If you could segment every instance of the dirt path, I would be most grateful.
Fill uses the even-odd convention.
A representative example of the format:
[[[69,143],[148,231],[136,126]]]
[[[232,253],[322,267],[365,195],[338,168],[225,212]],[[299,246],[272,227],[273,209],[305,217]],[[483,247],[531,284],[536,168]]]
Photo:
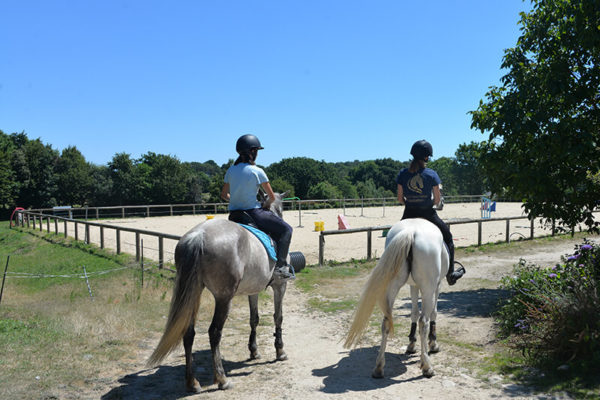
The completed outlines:
[[[466,255],[459,252],[458,257],[468,268],[468,275],[452,288],[444,285],[438,308],[438,335],[442,344],[442,351],[432,356],[436,374],[432,379],[423,378],[418,367],[419,355],[404,355],[407,332],[399,332],[389,341],[384,379],[376,380],[370,377],[378,349],[380,336],[374,327],[359,348],[351,351],[343,349],[341,342],[349,323],[350,313],[328,314],[307,311],[308,296],[291,285],[286,295],[284,314],[284,340],[289,361],[274,362],[271,309],[268,305],[260,310],[263,323],[259,328],[259,348],[263,357],[254,361],[247,361],[248,312],[244,302],[238,302],[225,327],[222,345],[225,370],[235,386],[229,391],[220,391],[212,382],[212,370],[207,335],[208,315],[198,320],[195,346],[196,374],[203,388],[201,394],[191,395],[184,392],[184,362],[182,349],[169,356],[161,367],[147,370],[143,364],[158,341],[158,336],[140,341],[138,358],[117,368],[123,372],[95,380],[87,393],[80,393],[82,398],[125,399],[177,399],[181,398],[240,399],[441,399],[452,400],[506,398],[515,399],[550,398],[543,395],[534,395],[529,388],[516,385],[501,376],[487,374],[478,367],[480,360],[493,354],[496,346],[489,314],[498,296],[497,283],[501,276],[508,274],[520,257],[544,265],[554,265],[563,254],[572,253],[574,241],[536,243],[517,251],[511,249],[490,254]],[[407,287],[403,288],[396,302],[396,320],[406,322],[410,313]],[[347,283],[348,290],[355,290],[358,294],[365,276]],[[461,346],[454,345],[452,337],[460,338]]]

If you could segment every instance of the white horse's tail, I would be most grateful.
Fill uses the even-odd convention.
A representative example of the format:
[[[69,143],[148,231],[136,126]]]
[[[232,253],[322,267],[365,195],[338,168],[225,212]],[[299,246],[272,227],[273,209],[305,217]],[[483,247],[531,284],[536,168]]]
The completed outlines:
[[[197,235],[178,242],[175,252],[175,258],[177,269],[175,284],[171,301],[169,314],[164,332],[157,347],[147,361],[147,366],[156,366],[171,352],[178,346],[191,323],[195,321],[200,304],[201,295],[204,288],[200,274],[200,269],[197,264],[203,250],[203,232],[199,231]]]
[[[398,233],[388,245],[370,276],[364,287],[356,310],[354,314],[354,319],[346,338],[344,347],[348,348],[356,346],[361,338],[377,301],[388,322],[390,335],[393,333],[393,324],[391,308],[387,305],[387,291],[390,284],[395,277],[400,273],[400,287],[405,284],[408,279],[410,271],[410,267],[402,268],[408,256],[414,240],[414,232],[411,230],[407,230]]]

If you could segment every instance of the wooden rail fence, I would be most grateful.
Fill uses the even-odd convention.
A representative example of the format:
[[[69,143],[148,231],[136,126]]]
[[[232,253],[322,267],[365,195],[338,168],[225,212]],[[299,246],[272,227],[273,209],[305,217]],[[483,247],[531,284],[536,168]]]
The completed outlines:
[[[81,240],[79,237],[79,225],[83,225],[84,229],[84,236],[82,240],[86,243],[90,243],[90,228],[95,227],[99,229],[99,244],[100,248],[105,248],[105,244],[106,230],[115,230],[116,253],[120,255],[122,242],[121,237],[121,232],[130,232],[135,234],[135,250],[136,260],[139,261],[141,256],[141,243],[140,239],[142,235],[156,238],[158,246],[158,262],[159,268],[163,268],[165,263],[164,239],[178,241],[182,236],[139,229],[80,220],[24,210],[15,212],[14,221],[14,225],[18,225],[43,231],[44,224],[48,233],[51,233],[51,225],[53,225],[55,235],[59,233],[59,224],[63,225],[63,234],[67,238],[69,230],[69,223],[73,228],[75,240]],[[13,219],[9,222],[13,227]]]
[[[348,234],[366,232],[367,234],[367,259],[372,259],[372,233],[376,231],[382,231],[390,229],[393,225],[386,225],[384,226],[366,227],[341,230],[333,230],[321,231],[319,237],[319,265],[324,265],[325,240],[325,236],[332,235]],[[506,242],[510,242],[510,222],[514,220],[529,219],[525,216],[519,216],[515,217],[491,218],[460,221],[450,221],[446,222],[449,226],[463,224],[472,224],[476,223],[478,228],[477,245],[481,247],[482,241],[482,224],[490,222],[506,221],[506,233],[505,238]],[[534,239],[534,226],[535,220],[531,220],[530,225],[530,239]],[[552,225],[551,235],[554,236],[556,232],[555,224]]]

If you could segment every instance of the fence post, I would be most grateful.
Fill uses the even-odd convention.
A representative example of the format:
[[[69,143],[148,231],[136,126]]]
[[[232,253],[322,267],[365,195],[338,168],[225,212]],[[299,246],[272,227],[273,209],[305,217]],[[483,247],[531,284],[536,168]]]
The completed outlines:
[[[552,222],[552,231],[551,235],[554,236],[555,236],[556,227],[555,226],[555,220],[553,217]]]
[[[89,224],[85,224],[85,242],[86,244],[90,244],[90,231]]]
[[[50,233],[50,217],[48,217],[46,218],[47,232]]]
[[[99,217],[99,209],[100,208],[96,207],[96,218],[98,221]]]
[[[482,221],[478,221],[478,246],[481,246],[482,242]]]
[[[320,232],[319,241],[319,265],[322,266],[323,266],[324,262],[324,252],[325,240],[324,236],[323,231]]]
[[[83,266],[84,274],[85,278],[89,293],[91,299],[94,300],[88,278],[85,266]]]
[[[372,244],[372,230],[369,228],[367,232],[367,260],[370,260],[371,258]]]
[[[104,249],[104,227],[102,226],[100,226],[100,245],[101,249]]]
[[[41,233],[43,230],[43,217],[41,214],[39,217],[39,229]]]
[[[5,268],[2,282],[2,286],[0,290],[0,303],[2,298],[4,286],[6,276],[9,263],[10,257],[8,254]]]
[[[33,228],[35,231],[36,227],[36,217],[37,216],[33,215],[33,220],[32,225],[33,223]]]
[[[55,234],[58,235],[58,221],[55,217],[54,222],[55,230]]]
[[[140,259],[140,236],[139,232],[136,232],[135,235],[136,256],[136,261],[139,261]]]
[[[530,231],[530,239],[533,239],[534,237],[534,226],[535,218],[536,217],[532,218],[531,222]]]
[[[122,207],[122,217],[124,220],[125,216],[125,207]]]
[[[171,205],[169,205],[170,211],[170,216],[173,216],[173,206]]]
[[[141,271],[141,289],[143,289],[144,273],[144,269],[143,250],[143,238],[141,241],[141,253],[140,257]]]
[[[74,222],[74,235],[76,242],[78,239],[78,223],[76,222]]]
[[[506,242],[509,243],[510,239],[510,232],[509,234],[510,228],[510,221],[508,218],[506,221]]]
[[[64,237],[67,238],[68,236],[68,228],[67,221],[65,218],[64,223]]]
[[[159,268],[162,269],[164,265],[164,251],[163,240],[163,236],[159,236],[158,238],[159,242]]]
[[[120,254],[121,250],[120,235],[120,229],[116,229],[116,240],[117,254]]]
[[[298,201],[298,205],[299,219],[299,223],[298,227],[304,227],[302,226],[301,217],[301,203],[302,202]]]
[[[146,217],[150,217],[150,208],[148,205],[146,208]]]

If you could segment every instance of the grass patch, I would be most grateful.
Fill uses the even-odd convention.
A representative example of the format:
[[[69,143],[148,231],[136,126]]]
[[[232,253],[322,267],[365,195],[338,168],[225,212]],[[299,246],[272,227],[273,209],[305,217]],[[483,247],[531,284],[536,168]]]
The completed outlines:
[[[125,254],[117,256],[110,252],[55,236],[8,228],[8,223],[0,223],[0,262],[4,268],[8,254],[10,261],[0,308],[0,398],[30,398],[32,393],[41,398],[61,398],[61,393],[54,393],[58,389],[71,393],[76,393],[106,376],[112,375],[124,359],[134,359],[139,352],[140,338],[154,340],[164,327],[164,316],[168,313],[173,272],[154,270],[145,272],[143,289],[141,285],[139,267],[131,256]],[[93,298],[90,297],[85,279],[81,279],[82,265],[86,266]]]

